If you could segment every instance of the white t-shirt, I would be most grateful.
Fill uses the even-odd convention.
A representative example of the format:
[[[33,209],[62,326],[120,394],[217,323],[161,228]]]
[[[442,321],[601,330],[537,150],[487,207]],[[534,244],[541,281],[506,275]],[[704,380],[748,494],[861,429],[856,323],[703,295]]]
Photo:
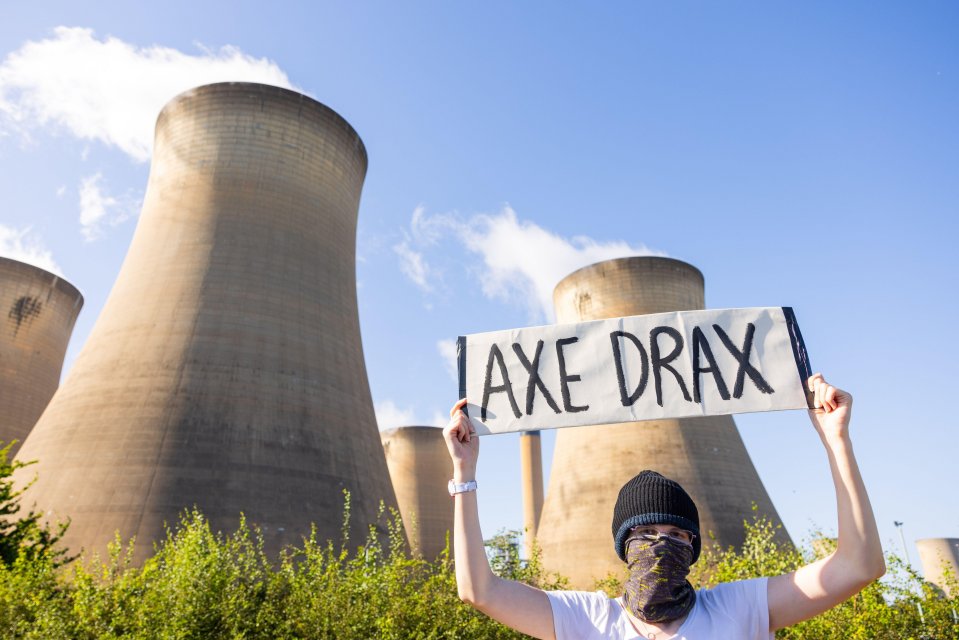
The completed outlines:
[[[770,640],[775,636],[769,630],[769,622],[766,577],[721,584],[711,589],[699,589],[694,606],[673,638],[680,640]],[[609,598],[604,592],[562,591],[547,592],[552,610],[556,640],[629,640],[644,638],[635,629],[617,599]]]

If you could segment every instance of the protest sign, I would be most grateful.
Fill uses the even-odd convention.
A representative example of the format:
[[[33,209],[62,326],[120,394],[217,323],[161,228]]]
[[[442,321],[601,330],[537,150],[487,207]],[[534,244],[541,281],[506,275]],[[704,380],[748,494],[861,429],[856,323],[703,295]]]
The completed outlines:
[[[469,398],[466,411],[479,434],[498,433],[658,419],[807,408],[806,378],[811,374],[808,357],[791,307],[771,307],[672,312],[560,325],[552,325],[460,336],[458,342],[460,397]]]

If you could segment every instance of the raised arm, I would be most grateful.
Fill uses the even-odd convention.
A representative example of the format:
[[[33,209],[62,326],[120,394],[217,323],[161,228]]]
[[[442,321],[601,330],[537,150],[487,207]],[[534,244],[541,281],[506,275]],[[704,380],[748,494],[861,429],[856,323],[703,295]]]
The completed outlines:
[[[885,573],[885,566],[878,532],[872,510],[853,451],[849,433],[852,399],[850,394],[828,384],[819,373],[808,379],[809,389],[815,394],[814,409],[808,413],[826,449],[836,493],[838,513],[838,535],[837,548],[830,556],[805,566],[792,573],[770,578],[768,582],[768,596],[770,631],[776,630],[815,616],[837,605],[855,594]]]
[[[455,567],[459,598],[494,619],[518,631],[537,638],[553,640],[555,636],[553,627],[552,610],[545,592],[525,584],[500,578],[494,575],[489,566],[479,522],[477,491],[458,493],[454,498],[454,547]],[[466,402],[465,398],[456,403],[451,411],[451,420],[443,432],[453,463],[453,479],[457,484],[474,480],[479,449],[479,440],[462,408]]]

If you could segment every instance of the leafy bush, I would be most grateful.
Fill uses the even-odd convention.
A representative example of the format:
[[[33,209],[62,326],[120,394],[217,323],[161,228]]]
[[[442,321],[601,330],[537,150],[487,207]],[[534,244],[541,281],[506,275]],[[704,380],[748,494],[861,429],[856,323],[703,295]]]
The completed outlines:
[[[85,558],[73,564],[72,571],[58,570],[52,555],[24,557],[0,569],[0,637],[32,639],[247,639],[343,639],[524,638],[459,601],[448,549],[433,563],[409,554],[399,513],[382,513],[383,529],[371,527],[365,543],[353,549],[348,538],[349,500],[347,496],[341,543],[317,540],[315,532],[299,547],[286,550],[274,563],[265,555],[261,533],[241,517],[237,531],[228,535],[212,531],[206,518],[196,509],[183,514],[179,526],[157,545],[156,553],[139,568],[131,565],[133,543],[115,540],[106,559]],[[525,564],[518,572],[535,578]]]
[[[277,559],[267,557],[260,532],[241,517],[237,530],[229,535],[213,531],[199,510],[184,512],[178,527],[157,545],[155,554],[140,567],[131,566],[133,543],[115,539],[106,558],[84,558],[65,568],[54,546],[59,532],[45,531],[31,512],[24,527],[6,519],[6,548],[15,548],[10,561],[0,562],[0,637],[12,639],[156,639],[171,640],[262,639],[509,639],[522,637],[459,601],[449,549],[434,562],[409,554],[399,514],[381,512],[380,527],[371,527],[364,543],[355,546],[348,538],[350,508],[347,494],[340,543],[318,540],[315,531],[298,547],[288,549]],[[853,598],[821,616],[777,633],[783,639],[959,638],[955,615],[959,587],[953,578],[952,598],[923,582],[896,557],[888,557],[889,574]],[[705,548],[691,578],[697,586],[787,572],[831,551],[829,540],[818,535],[802,550],[776,541],[776,529],[768,520],[757,518],[746,526],[746,540],[741,550]],[[526,562],[519,557],[518,532],[502,532],[486,542],[492,569],[499,575],[549,589],[566,588],[566,580],[543,570],[537,552]],[[17,463],[0,468],[0,489],[8,502],[19,497],[3,483]],[[601,585],[610,593],[619,593],[621,576],[610,576]]]
[[[887,557],[887,575],[840,605],[814,618],[777,632],[776,638],[792,640],[832,638],[846,638],[852,640],[882,639],[897,640],[930,638],[959,640],[959,623],[956,618],[959,607],[959,588],[953,585],[950,598],[930,584],[925,582],[896,556],[890,553]],[[700,561],[695,565],[691,580],[698,586],[708,587],[723,582],[788,573],[819,558],[825,557],[835,549],[835,541],[816,532],[803,548],[798,549],[776,539],[777,527],[764,517],[754,517],[753,522],[744,522],[746,537],[741,550],[704,548]]]
[[[69,523],[63,523],[52,529],[42,522],[42,515],[32,510],[24,515],[19,515],[21,510],[20,499],[31,483],[17,491],[12,478],[14,472],[35,462],[8,461],[8,457],[15,440],[6,445],[0,448],[0,562],[9,567],[21,557],[31,559],[51,554],[57,564],[67,563],[70,559],[64,556],[64,552],[57,550],[56,545],[66,530]]]

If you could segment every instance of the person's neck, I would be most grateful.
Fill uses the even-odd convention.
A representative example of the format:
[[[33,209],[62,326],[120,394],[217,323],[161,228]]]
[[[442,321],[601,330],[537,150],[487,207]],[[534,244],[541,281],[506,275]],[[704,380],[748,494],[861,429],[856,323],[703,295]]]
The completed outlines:
[[[667,640],[676,634],[688,615],[688,612],[677,619],[666,622],[659,623],[647,622],[633,615],[621,602],[623,610],[636,631],[644,638],[648,640]]]

